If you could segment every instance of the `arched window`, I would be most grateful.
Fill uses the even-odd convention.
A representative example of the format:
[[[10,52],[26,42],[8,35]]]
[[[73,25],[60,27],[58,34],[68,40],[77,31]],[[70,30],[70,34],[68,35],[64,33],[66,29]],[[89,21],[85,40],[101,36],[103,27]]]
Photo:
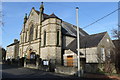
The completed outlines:
[[[29,41],[33,40],[33,33],[34,29],[33,25],[31,25],[29,35]]]
[[[23,34],[21,34],[21,43],[23,43]]]
[[[46,44],[46,31],[44,31],[44,47]]]
[[[26,30],[25,37],[25,42],[27,42],[27,32]]]
[[[60,43],[59,38],[59,34],[60,34],[58,29],[57,34],[57,46],[59,46],[59,41]]]
[[[36,27],[36,40],[38,36],[38,27]]]
[[[20,41],[22,44],[22,34],[20,37]]]

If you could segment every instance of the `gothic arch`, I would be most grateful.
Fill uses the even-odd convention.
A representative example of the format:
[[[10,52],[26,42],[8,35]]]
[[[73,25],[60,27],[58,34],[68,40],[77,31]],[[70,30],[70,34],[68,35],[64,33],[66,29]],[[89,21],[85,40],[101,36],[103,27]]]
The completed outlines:
[[[31,57],[31,55],[32,53],[34,57],[35,54],[36,57],[37,50],[34,50],[32,46],[28,46],[25,52],[26,52],[27,59],[30,59]],[[33,53],[34,53],[34,54],[33,54]]]
[[[34,36],[34,24],[32,23],[30,23],[29,28],[29,41],[32,41]]]

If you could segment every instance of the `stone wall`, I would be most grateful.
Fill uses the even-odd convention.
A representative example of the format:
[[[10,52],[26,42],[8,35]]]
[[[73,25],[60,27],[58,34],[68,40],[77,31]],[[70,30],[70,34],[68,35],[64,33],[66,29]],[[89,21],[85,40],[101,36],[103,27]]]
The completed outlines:
[[[86,64],[85,65],[85,69],[84,67],[85,71],[85,72],[96,73],[99,69],[98,64],[90,63]]]
[[[109,55],[114,55],[114,49],[115,47],[113,43],[108,34],[107,32],[105,35],[98,45],[97,49],[97,53],[100,59],[101,55],[102,52],[101,49],[102,47],[104,50],[105,55],[104,53],[105,57],[104,55],[105,58],[104,61],[102,58],[101,62],[103,63],[106,59],[107,61],[107,57],[111,56]],[[109,52],[110,50],[110,54]],[[112,52],[112,53],[111,54],[111,52]]]
[[[7,46],[6,58],[6,59],[11,58],[11,59],[14,58],[15,50],[15,45],[13,45],[8,47]]]
[[[84,54],[84,55],[80,57],[86,57],[86,63],[98,63],[97,52],[97,47],[93,47],[89,48],[80,49],[80,52]]]
[[[39,45],[40,41],[40,31],[39,20],[39,16],[36,12],[34,8],[32,8],[26,23],[24,25],[23,23],[23,28],[20,34],[20,39],[19,50],[19,54],[20,58],[25,56],[27,52],[27,48],[31,46],[32,47],[34,48],[32,49],[35,53],[36,51],[36,54],[40,54],[40,50],[39,52],[40,48],[39,50],[40,43]],[[33,25],[33,40],[31,41],[29,41],[29,37],[30,29],[31,25]],[[37,36],[36,38],[36,34],[37,32]]]
[[[40,57],[41,59],[45,59],[49,60],[52,59],[56,59],[56,64],[61,64],[61,44],[62,44],[61,40],[62,42],[61,38],[62,34],[61,36],[61,20],[56,18],[51,18],[47,19],[42,22],[41,33],[41,53]],[[57,37],[58,39],[57,35],[57,31],[59,31],[59,44],[57,44],[57,39],[58,41]],[[43,37],[47,36],[46,37],[46,38]],[[44,40],[45,39],[47,40]]]
[[[76,38],[68,36],[63,36],[63,49],[64,49]]]
[[[60,67],[56,67],[55,72],[58,73],[70,75],[74,75],[77,74],[77,68],[75,67],[71,67],[59,66]]]
[[[65,50],[65,54],[63,56],[64,62],[64,66],[67,66],[67,56],[73,56],[73,66],[76,67],[77,65],[77,54],[73,52],[70,50]]]

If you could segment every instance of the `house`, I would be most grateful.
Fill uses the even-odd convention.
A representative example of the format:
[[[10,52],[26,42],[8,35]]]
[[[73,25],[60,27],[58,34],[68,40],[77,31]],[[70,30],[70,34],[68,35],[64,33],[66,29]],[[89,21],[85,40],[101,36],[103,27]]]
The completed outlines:
[[[80,36],[80,49],[81,57],[80,55],[81,61],[81,66],[85,69],[86,67],[86,70],[84,71],[91,72],[96,72],[98,68],[100,63],[102,64],[106,62],[106,61],[110,61],[111,57],[110,57],[113,53],[114,55],[114,49],[115,47],[107,32],[103,32],[101,33],[90,35],[84,36]],[[67,63],[69,63],[69,56],[70,58],[70,55],[73,60],[70,61],[71,65],[68,64],[68,66],[77,66],[77,60],[76,62],[77,57],[77,53],[76,55],[77,49],[77,39],[75,39],[67,46],[68,50],[67,49],[65,55],[64,53],[65,63],[64,63],[67,67]]]
[[[19,52],[19,41],[16,39],[14,39],[14,43],[11,44],[7,46],[6,55],[6,60],[9,59],[17,59]]]
[[[65,21],[58,17],[53,13],[49,15],[44,13],[44,7],[43,2],[40,7],[40,10],[38,11],[33,7],[31,10],[29,15],[26,14],[24,18],[24,21],[22,30],[20,34],[19,50],[19,54],[18,54],[20,58],[25,57],[25,67],[29,67],[32,66],[30,61],[37,61],[34,63],[34,67],[39,67],[38,65],[42,63],[39,63],[37,58],[39,58],[43,61],[44,61],[43,65],[49,65],[49,63],[53,65],[54,65],[55,71],[55,72],[62,73],[71,74],[75,74],[77,71],[77,28],[76,26],[69,23]],[[86,32],[83,29],[79,28],[80,40],[80,52],[81,68],[82,68],[87,71],[90,72],[87,70],[86,69],[86,67],[91,67],[90,71],[92,71],[93,69],[93,65],[97,70],[97,66],[99,63],[104,63],[106,59],[106,55],[109,56],[111,52],[114,45],[111,40],[107,32],[100,33],[96,34],[90,35]],[[50,62],[47,61],[52,61]]]

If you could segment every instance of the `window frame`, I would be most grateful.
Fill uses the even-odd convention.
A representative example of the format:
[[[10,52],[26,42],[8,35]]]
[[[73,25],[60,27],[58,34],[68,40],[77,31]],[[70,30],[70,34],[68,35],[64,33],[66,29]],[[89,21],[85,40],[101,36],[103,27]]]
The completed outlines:
[[[32,41],[34,36],[34,26],[33,23],[30,27],[29,36],[29,41]]]
[[[46,30],[44,30],[44,37],[43,46],[46,46]]]
[[[61,31],[57,30],[57,41],[56,45],[59,46],[60,46],[60,32]]]

